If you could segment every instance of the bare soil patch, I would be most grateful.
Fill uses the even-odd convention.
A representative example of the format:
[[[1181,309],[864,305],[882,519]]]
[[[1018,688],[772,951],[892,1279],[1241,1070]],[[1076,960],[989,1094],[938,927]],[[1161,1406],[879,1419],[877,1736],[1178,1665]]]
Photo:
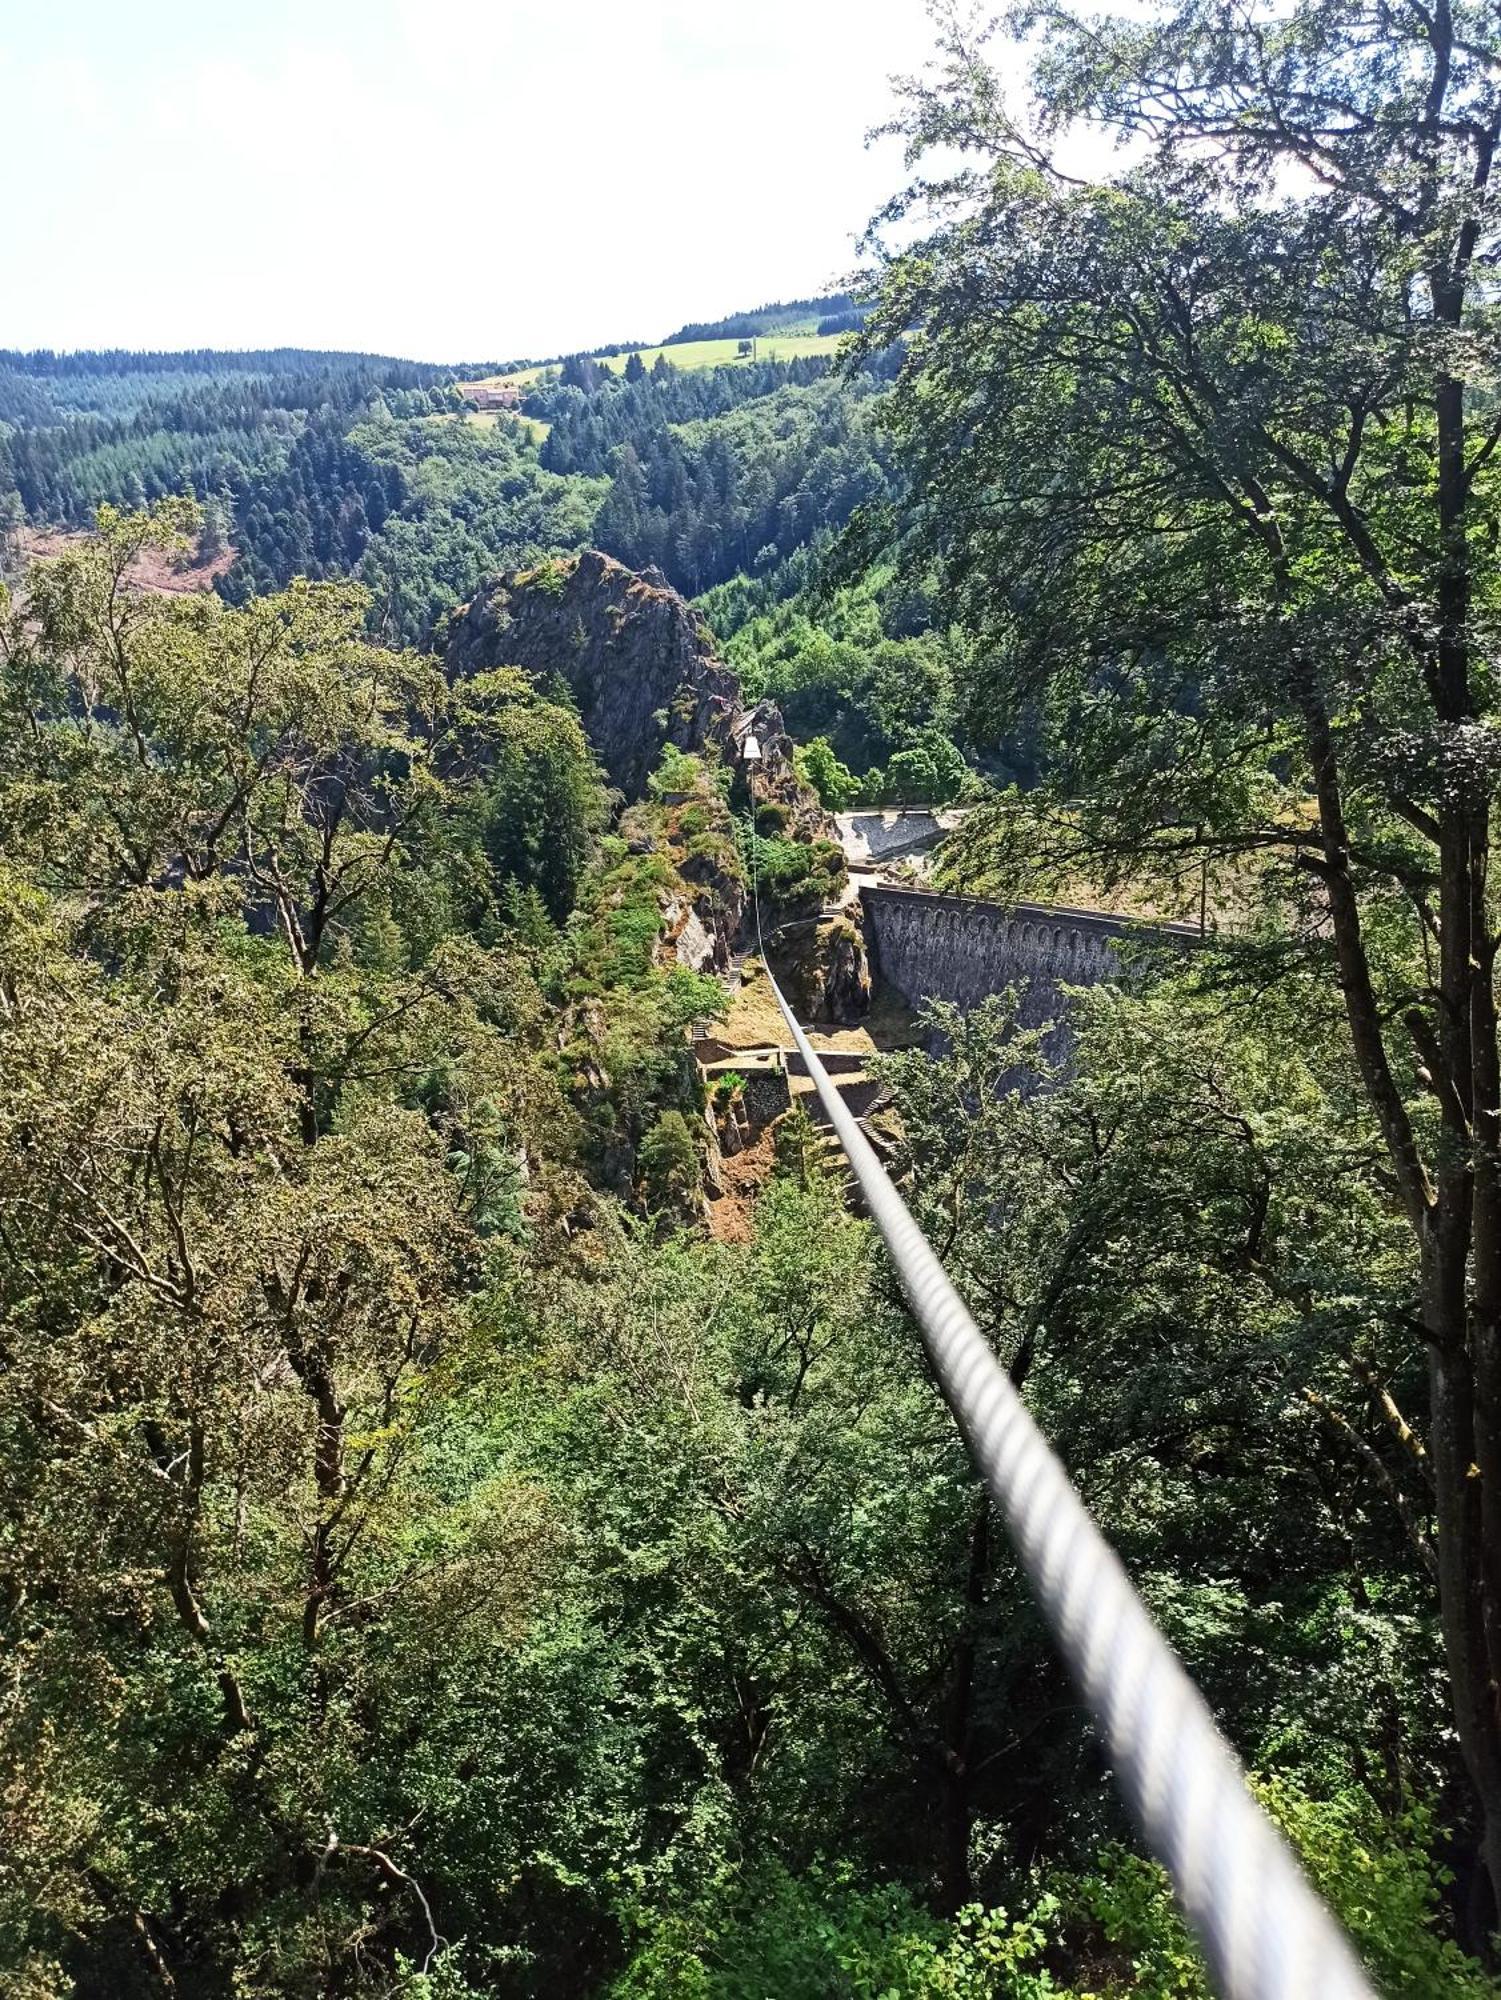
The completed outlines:
[[[192,555],[176,560],[157,550],[143,551],[126,573],[126,582],[137,591],[163,594],[184,595],[211,590],[217,580],[230,569],[238,552],[229,546],[205,560]],[[59,556],[86,538],[84,530],[56,528],[23,528],[19,535],[20,552],[25,560],[43,560]]]
[[[768,1126],[740,1153],[723,1158],[719,1169],[723,1193],[709,1199],[707,1221],[710,1236],[719,1243],[748,1244],[754,1238],[754,1208],[757,1195],[773,1171],[775,1163],[775,1128]]]

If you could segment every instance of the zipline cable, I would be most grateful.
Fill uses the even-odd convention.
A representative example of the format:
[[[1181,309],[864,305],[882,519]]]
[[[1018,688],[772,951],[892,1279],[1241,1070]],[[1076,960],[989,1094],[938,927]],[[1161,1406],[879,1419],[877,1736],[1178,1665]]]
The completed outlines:
[[[798,1023],[771,972],[762,941],[752,795],[751,871],[757,942],[771,990],[886,1245],[942,1389],[1032,1585],[1060,1651],[1100,1725],[1122,1793],[1150,1849],[1163,1863],[1203,1948],[1213,1982],[1226,2000],[1375,2000],[1343,1932],[1312,1889],[1287,1845],[1252,1796],[1234,1753],[983,1336]]]

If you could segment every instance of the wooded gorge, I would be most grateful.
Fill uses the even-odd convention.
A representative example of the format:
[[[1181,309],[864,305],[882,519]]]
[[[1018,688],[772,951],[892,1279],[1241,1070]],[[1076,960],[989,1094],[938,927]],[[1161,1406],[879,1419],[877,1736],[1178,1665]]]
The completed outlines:
[[[307,352],[0,354],[0,1988],[22,2000],[597,1996],[597,2000],[1023,2000],[1208,1995],[1207,1977],[932,1378],[892,1270],[801,1097],[751,1130],[747,1078],[695,1054],[766,986],[756,941],[801,926],[860,955],[829,813],[859,803],[966,803],[929,879],[955,891],[1194,918],[1203,936],[1067,999],[1067,1043],[1019,1025],[1016,993],[929,1011],[869,1061],[904,1196],[1384,1996],[1501,1994],[1501,1072],[1492,855],[1501,476],[1493,164],[1501,127],[1501,36],[1479,4],[1166,5],[1113,22],[1045,1],[1006,40],[938,7],[934,63],[899,99],[912,183],[874,226],[855,289],[687,326],[662,348],[456,367]],[[815,958],[801,995],[841,1026],[861,995]],[[1075,157],[1080,125],[1124,142],[1096,169]],[[775,334],[840,350],[762,359]]]

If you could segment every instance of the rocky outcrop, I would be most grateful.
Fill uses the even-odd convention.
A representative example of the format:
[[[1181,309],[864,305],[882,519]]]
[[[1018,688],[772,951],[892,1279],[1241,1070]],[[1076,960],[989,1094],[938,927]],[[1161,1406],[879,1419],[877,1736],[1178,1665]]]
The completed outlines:
[[[772,951],[775,972],[794,1009],[803,1020],[845,1025],[858,1020],[870,1010],[871,982],[861,930],[845,917],[832,917],[821,922],[788,927]]]
[[[687,970],[721,974],[729,970],[734,942],[744,928],[746,886],[736,847],[729,808],[707,777],[701,777],[694,793],[676,803],[631,809],[624,823],[653,825],[652,848],[665,856],[673,871],[674,887],[667,892],[662,908],[664,955]]]
[[[694,752],[710,741],[727,742],[741,703],[738,682],[731,670],[716,658],[701,620],[656,572],[637,575],[595,550],[491,579],[451,623],[445,663],[451,678],[503,665],[521,666],[542,682],[555,675],[567,685],[588,735],[611,780],[630,799],[640,798],[666,744]]]
[[[637,574],[596,550],[489,579],[450,623],[445,662],[450,679],[505,665],[522,667],[544,685],[554,675],[567,685],[582,723],[612,783],[630,800],[639,799],[667,744],[691,754],[715,748],[727,761],[738,762],[747,732],[755,732],[763,757],[757,792],[786,802],[797,824],[828,833],[818,801],[793,772],[791,744],[779,713],[771,703],[748,709],[736,673],[718,657],[703,618],[654,569]]]
[[[451,680],[506,666],[526,670],[544,691],[563,683],[610,781],[628,802],[641,802],[669,744],[731,774],[734,811],[742,814],[750,804],[746,740],[755,737],[754,796],[761,835],[804,843],[814,849],[804,898],[809,914],[842,885],[819,871],[828,854],[839,855],[834,822],[795,770],[794,746],[773,703],[747,705],[737,675],[718,655],[704,619],[653,569],[638,574],[598,551],[590,550],[489,579],[450,620],[444,665]],[[678,963],[705,970],[723,971],[743,919],[745,889],[726,803],[716,787],[696,788],[661,801],[672,815],[665,847],[687,893],[670,896],[664,909],[664,937]],[[854,946],[829,958],[830,984],[809,978],[807,1000],[819,1018],[849,1018],[868,984],[857,932]],[[627,814],[622,833],[656,844],[638,815]],[[795,895],[781,915],[803,912]]]

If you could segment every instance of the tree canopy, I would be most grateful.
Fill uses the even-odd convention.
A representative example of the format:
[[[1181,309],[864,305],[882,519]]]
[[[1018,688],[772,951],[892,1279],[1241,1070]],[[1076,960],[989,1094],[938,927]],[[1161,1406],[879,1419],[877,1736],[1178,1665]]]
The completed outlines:
[[[1033,94],[1020,106],[985,35],[940,6],[938,64],[903,97],[912,184],[876,224],[868,285],[691,329],[749,341],[795,314],[850,331],[844,360],[694,370],[630,342],[533,372],[482,408],[473,372],[307,353],[0,357],[0,1983],[23,1998],[815,2000],[1207,2000],[1207,1978],[1158,1869],[1133,1846],[1096,1728],[1067,1681],[924,1359],[897,1284],[756,1014],[767,993],[751,940],[822,911],[845,866],[811,794],[753,798],[715,733],[743,696],[779,703],[821,808],[962,798],[974,807],[938,858],[940,886],[1199,915],[1193,945],[1121,941],[1112,983],[1059,994],[1057,1024],[1006,990],[971,1011],[879,1003],[837,1046],[905,1195],[1371,1973],[1392,2000],[1495,2000],[1501,1848],[1501,1082],[1492,847],[1500,436],[1492,169],[1501,127],[1501,42],[1479,5],[1169,0],[1115,21],[1042,0],[1015,18]],[[696,593],[743,686],[712,670],[712,728],[655,713],[676,741],[630,799],[608,788],[564,681],[509,656],[501,620],[461,678],[426,648],[489,568],[549,562],[590,539]],[[1077,173],[1079,125],[1122,140],[1112,169]],[[819,937],[861,968],[854,925]]]
[[[1490,806],[1494,777],[1495,310],[1483,274],[1493,250],[1488,187],[1501,114],[1497,51],[1488,18],[1467,9],[1385,9],[1377,21],[1338,0],[1310,0],[1274,17],[1217,5],[1159,9],[1138,22],[1089,21],[1051,5],[1028,16],[1045,37],[1030,122],[1010,112],[982,49],[950,14],[941,73],[910,96],[906,126],[915,156],[957,147],[961,166],[912,198],[930,206],[930,231],[892,260],[865,342],[915,327],[889,412],[912,472],[909,553],[937,565],[982,657],[967,686],[972,729],[998,728],[1032,702],[1046,711],[1048,784],[1021,816],[1056,833],[1067,798],[1071,841],[1104,873],[1169,882],[1214,867],[1244,938],[1224,955],[1228,977],[1288,979],[1344,1013],[1350,1050],[1413,1242],[1407,1324],[1428,1369],[1425,1461],[1433,1479],[1439,1585],[1454,1712],[1492,1893],[1501,1887],[1501,1723],[1493,1698],[1501,1582],[1501,1191]],[[1078,180],[1059,163],[1058,137],[1080,116],[1123,136],[1128,162],[1109,181]]]

